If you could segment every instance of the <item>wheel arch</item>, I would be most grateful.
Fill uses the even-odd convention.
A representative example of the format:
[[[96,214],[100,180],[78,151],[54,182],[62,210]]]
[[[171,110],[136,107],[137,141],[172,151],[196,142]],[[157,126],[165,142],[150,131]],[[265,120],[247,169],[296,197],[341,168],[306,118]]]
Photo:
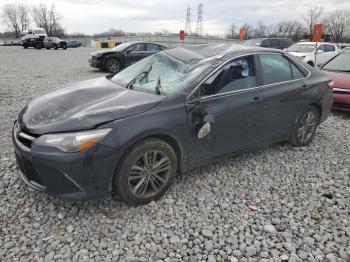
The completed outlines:
[[[180,142],[172,135],[168,133],[164,132],[155,132],[151,133],[148,133],[131,138],[125,145],[121,150],[121,155],[120,159],[123,159],[128,152],[130,148],[131,148],[136,144],[144,140],[153,139],[159,139],[165,142],[171,146],[175,152],[177,157],[177,169],[179,174],[181,174],[184,169],[184,149]]]
[[[102,58],[103,63],[103,67],[105,67],[108,60],[112,58],[113,58],[119,61],[121,67],[123,66],[122,61],[118,56],[112,53],[106,53],[108,54],[104,54]]]
[[[316,102],[312,103],[311,102],[310,106],[314,107],[317,111],[319,115],[318,123],[319,125],[322,118],[322,112],[323,114],[322,108],[320,104]]]

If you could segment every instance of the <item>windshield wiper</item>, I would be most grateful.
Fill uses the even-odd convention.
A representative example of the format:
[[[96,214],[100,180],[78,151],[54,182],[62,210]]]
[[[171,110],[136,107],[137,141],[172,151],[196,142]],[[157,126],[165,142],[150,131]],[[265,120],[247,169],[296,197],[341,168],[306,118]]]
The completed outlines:
[[[127,84],[126,88],[129,89],[133,89],[133,85],[136,81],[137,79],[143,75],[145,75],[139,80],[146,78],[144,77],[148,77],[149,74],[152,69],[153,65],[151,65],[148,70],[142,72],[136,76]]]
[[[161,84],[161,80],[159,75],[156,86],[155,87],[156,94],[158,95],[162,94],[160,92]]]

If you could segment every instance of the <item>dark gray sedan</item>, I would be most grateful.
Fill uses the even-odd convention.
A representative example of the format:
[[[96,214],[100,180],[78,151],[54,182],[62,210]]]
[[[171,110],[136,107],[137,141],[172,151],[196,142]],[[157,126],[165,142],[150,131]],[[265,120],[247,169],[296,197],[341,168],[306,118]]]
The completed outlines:
[[[61,39],[57,37],[48,37],[44,39],[43,43],[43,47],[47,49],[51,49],[52,48],[56,50],[60,48],[64,49],[65,51],[67,48],[67,41]]]
[[[157,199],[167,191],[176,175],[224,156],[258,148],[281,141],[287,141],[295,146],[306,146],[312,142],[317,128],[327,117],[332,105],[332,90],[329,85],[330,79],[323,73],[312,68],[298,59],[279,50],[219,44],[221,45],[199,45],[162,51],[132,65],[111,78],[106,77],[89,80],[69,85],[35,99],[20,112],[13,129],[13,142],[20,176],[29,186],[55,196],[70,199],[86,199],[108,197],[115,193],[124,201],[132,205],[142,204]]]
[[[128,42],[117,45],[119,46],[112,49],[108,49],[94,52],[90,54],[90,58],[88,61],[91,67],[98,68],[98,69],[112,73],[116,73],[123,69],[140,60],[144,58],[166,49],[166,47],[155,43],[145,42]]]

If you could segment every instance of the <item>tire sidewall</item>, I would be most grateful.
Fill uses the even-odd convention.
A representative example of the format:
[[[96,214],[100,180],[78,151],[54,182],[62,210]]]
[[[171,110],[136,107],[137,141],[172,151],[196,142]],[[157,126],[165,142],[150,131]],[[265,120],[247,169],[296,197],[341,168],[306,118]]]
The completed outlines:
[[[111,73],[115,73],[119,72],[121,68],[120,67],[121,67],[120,62],[117,58],[112,58],[114,57],[110,58],[109,58],[106,63],[105,65],[106,65],[105,67],[107,71]],[[119,67],[118,70],[115,72],[111,71],[110,68],[112,61],[115,61],[118,65],[119,63]]]
[[[132,205],[140,205],[148,203],[159,198],[168,190],[177,174],[177,159],[176,154],[172,147],[168,144],[158,139],[151,139],[142,141],[136,144],[121,158],[119,166],[115,174],[114,181],[114,188],[119,197],[126,203]],[[153,150],[157,150],[167,155],[170,161],[171,165],[171,172],[168,180],[166,184],[162,190],[153,196],[148,198],[140,198],[131,193],[128,182],[128,178],[130,170],[133,164],[145,153]]]
[[[291,138],[291,143],[296,146],[306,146],[310,144],[313,140],[316,133],[320,117],[318,112],[316,108],[312,106],[307,106],[299,115],[294,125],[294,126]],[[306,113],[310,112],[311,110],[314,114],[316,118],[316,125],[310,138],[305,142],[301,142],[298,136],[298,131],[300,123],[302,119]]]

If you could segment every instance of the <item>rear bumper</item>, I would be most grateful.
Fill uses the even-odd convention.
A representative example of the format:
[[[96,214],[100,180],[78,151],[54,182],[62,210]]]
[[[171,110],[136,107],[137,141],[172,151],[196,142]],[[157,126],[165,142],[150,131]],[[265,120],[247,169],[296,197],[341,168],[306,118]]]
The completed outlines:
[[[334,101],[333,105],[333,109],[343,111],[350,112],[350,92],[347,94],[341,94],[333,93],[333,99]]]
[[[99,198],[110,197],[112,193],[114,172],[120,156],[119,151],[98,144],[83,152],[75,153],[64,153],[52,148],[40,146],[33,144],[30,148],[22,143],[17,137],[16,131],[14,127],[12,135],[18,170],[18,177],[33,189],[46,192],[50,195],[64,199],[79,200],[85,200]]]

